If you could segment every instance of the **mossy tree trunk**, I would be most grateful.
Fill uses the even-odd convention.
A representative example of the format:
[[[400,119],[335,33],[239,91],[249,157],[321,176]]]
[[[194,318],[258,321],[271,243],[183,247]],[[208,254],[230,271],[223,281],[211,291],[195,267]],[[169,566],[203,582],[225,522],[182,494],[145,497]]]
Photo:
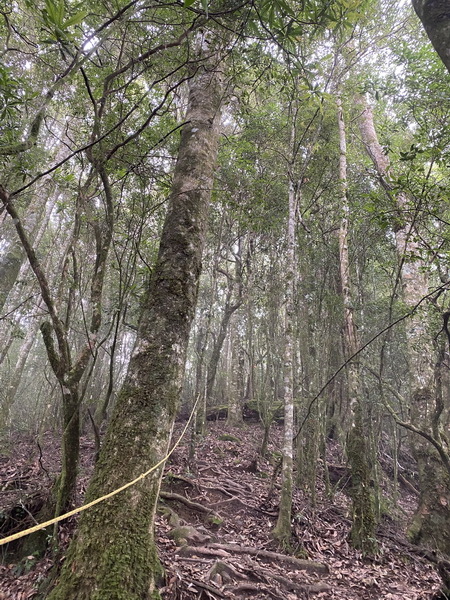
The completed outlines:
[[[62,411],[63,419],[62,454],[62,469],[55,486],[56,498],[56,507],[55,514],[59,516],[70,504],[76,485],[79,456],[80,424],[79,396],[78,383],[74,385],[63,389],[63,395]]]
[[[442,377],[447,376],[445,363],[446,351],[441,347],[434,374],[434,380],[429,379],[429,386],[420,388],[416,386],[411,401],[411,420],[419,430],[426,433],[429,437],[437,442],[446,459],[444,461],[435,446],[422,436],[413,433],[410,438],[413,456],[417,459],[419,482],[419,503],[408,533],[413,542],[429,544],[450,557],[450,471],[448,443],[445,432],[448,428],[448,413],[445,409],[442,385]]]
[[[219,132],[219,116],[222,94],[220,78],[213,65],[197,65],[197,73],[190,85],[187,124],[183,127],[178,159],[157,259],[152,275],[127,376],[117,401],[97,465],[87,493],[87,501],[118,487],[145,471],[165,456],[170,442],[172,429],[179,403],[189,332],[195,309],[207,217],[207,208],[211,192]],[[77,539],[72,543],[58,584],[48,600],[143,600],[156,596],[155,585],[161,572],[156,555],[153,533],[154,518],[161,477],[161,469],[108,501],[98,504],[81,516]]]

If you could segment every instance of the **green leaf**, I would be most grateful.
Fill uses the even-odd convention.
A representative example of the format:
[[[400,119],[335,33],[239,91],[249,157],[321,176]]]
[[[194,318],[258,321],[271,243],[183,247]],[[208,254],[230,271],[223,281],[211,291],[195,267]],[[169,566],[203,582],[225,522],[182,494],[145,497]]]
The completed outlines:
[[[87,12],[89,11],[81,11],[64,21],[64,22],[62,26],[63,29],[67,29],[67,28],[81,23],[89,13]],[[190,0],[192,2],[191,3],[196,0]]]
[[[45,8],[42,12],[43,17],[46,23],[54,25],[58,27],[62,27],[63,21],[66,13],[64,0],[45,0]]]
[[[193,5],[194,4],[196,0],[184,0],[184,5],[185,7],[189,7]]]
[[[58,4],[56,5],[57,9],[57,25],[61,26],[63,22],[65,14],[65,11],[64,0],[59,0]]]
[[[56,17],[56,7],[53,1],[51,0],[45,0],[45,8],[44,12],[46,17],[52,22],[54,22]]]
[[[268,22],[270,27],[273,28],[275,23],[275,8],[273,4],[271,4],[267,15]]]
[[[278,0],[277,2],[277,6],[278,12],[285,16],[285,15],[294,16],[294,11],[293,11],[291,6],[284,0]]]

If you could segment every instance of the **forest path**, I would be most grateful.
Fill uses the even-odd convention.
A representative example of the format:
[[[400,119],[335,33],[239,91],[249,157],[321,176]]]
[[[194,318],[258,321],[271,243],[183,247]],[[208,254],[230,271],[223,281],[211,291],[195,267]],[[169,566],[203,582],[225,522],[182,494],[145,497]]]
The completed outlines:
[[[268,456],[264,459],[257,454],[263,434],[259,425],[245,425],[242,429],[230,428],[223,421],[209,424],[209,434],[198,444],[195,463],[189,467],[186,448],[177,449],[168,468],[163,489],[165,493],[188,498],[190,502],[201,505],[212,513],[199,511],[173,496],[163,498],[164,504],[158,520],[158,536],[161,554],[168,576],[162,596],[166,600],[203,598],[268,599],[339,598],[347,600],[385,599],[390,600],[430,600],[439,588],[440,580],[433,566],[413,552],[404,535],[407,516],[415,508],[415,496],[407,489],[401,489],[401,497],[396,507],[389,506],[390,515],[384,517],[380,525],[380,554],[373,560],[365,559],[348,544],[350,502],[344,489],[336,490],[332,501],[326,497],[321,473],[318,480],[316,508],[311,508],[307,494],[297,489],[294,498],[292,551],[303,559],[302,566],[283,553],[271,538],[271,532],[276,522],[279,489],[277,480],[273,486],[272,477],[281,447],[281,428],[273,427]],[[328,459],[334,470],[345,471],[344,460],[337,444],[330,442]],[[386,507],[391,484],[387,476],[384,483]],[[341,486],[345,488],[345,476]]]
[[[379,530],[380,553],[375,559],[365,559],[349,545],[349,500],[345,493],[345,477],[331,500],[326,496],[321,473],[318,478],[316,508],[311,508],[307,494],[299,489],[294,493],[292,556],[280,550],[270,536],[276,522],[279,482],[273,482],[273,474],[280,455],[281,427],[273,427],[267,458],[259,456],[258,451],[262,438],[262,428],[257,424],[246,424],[242,429],[230,428],[222,421],[209,424],[209,434],[198,443],[194,462],[188,462],[189,439],[185,439],[172,456],[166,468],[156,532],[162,562],[166,570],[166,583],[161,592],[163,600],[221,599],[286,600],[304,599],[389,600],[431,600],[440,586],[440,579],[434,566],[416,553],[404,536],[405,524],[415,505],[415,497],[409,488],[403,488],[396,507],[389,501],[390,481],[386,475],[383,485],[389,514],[383,517]],[[0,456],[0,515],[24,503],[25,498],[38,497],[48,489],[48,477],[58,470],[58,445],[55,437],[49,434],[42,437],[38,447],[36,440],[24,439],[16,440],[9,455]],[[0,569],[0,600],[27,600],[35,596],[37,584],[52,567],[51,557],[38,560],[31,556],[16,565],[10,557],[4,555]],[[92,468],[94,445],[88,438],[83,438],[78,504],[82,504],[82,497]],[[342,453],[336,443],[329,443],[328,459],[335,472],[345,471]],[[66,547],[75,527],[75,518],[60,526],[60,539]],[[21,530],[33,522],[25,503],[23,514],[16,513],[17,525]]]

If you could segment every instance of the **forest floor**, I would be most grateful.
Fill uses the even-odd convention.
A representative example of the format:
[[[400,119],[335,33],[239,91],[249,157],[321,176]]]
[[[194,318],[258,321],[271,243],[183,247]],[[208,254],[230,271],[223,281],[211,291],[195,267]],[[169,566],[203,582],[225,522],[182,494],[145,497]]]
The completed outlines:
[[[278,548],[271,536],[277,515],[279,480],[273,481],[273,474],[280,455],[281,428],[273,427],[267,459],[258,455],[263,430],[256,423],[233,430],[223,422],[209,423],[209,433],[198,446],[194,463],[188,464],[188,440],[184,441],[174,452],[166,469],[157,521],[157,538],[161,559],[166,571],[166,582],[160,593],[164,600],[222,599],[285,600],[305,599],[386,600],[431,600],[436,595],[441,583],[434,564],[428,560],[434,554],[410,545],[405,536],[406,525],[418,500],[409,488],[400,489],[400,495],[395,505],[390,498],[392,483],[387,473],[383,478],[385,515],[380,522],[378,536],[380,553],[373,559],[364,558],[350,546],[348,539],[350,527],[350,502],[345,492],[345,466],[342,453],[336,443],[330,443],[328,460],[344,477],[336,486],[331,500],[325,493],[320,464],[315,506],[311,507],[310,496],[300,489],[295,491],[293,506],[293,536],[289,555]],[[55,435],[45,434],[39,441],[15,436],[9,454],[0,456],[0,536],[33,525],[33,515],[58,469],[59,448]],[[0,559],[0,600],[25,600],[35,597],[38,586],[54,565],[50,554],[38,560],[31,555],[16,563],[2,545]],[[81,504],[93,463],[94,443],[83,437],[81,466],[77,503]],[[76,518],[71,518],[59,527],[61,547],[66,548],[76,526]]]

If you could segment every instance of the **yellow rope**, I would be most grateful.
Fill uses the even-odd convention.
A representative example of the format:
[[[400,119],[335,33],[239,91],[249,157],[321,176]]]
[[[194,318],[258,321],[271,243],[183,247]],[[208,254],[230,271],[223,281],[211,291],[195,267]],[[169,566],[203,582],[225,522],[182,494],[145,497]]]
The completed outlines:
[[[64,520],[72,516],[82,512],[99,503],[116,495],[122,491],[134,485],[161,466],[171,455],[180,443],[184,436],[192,419],[199,398],[197,398],[189,418],[179,438],[167,455],[155,465],[143,473],[133,480],[105,495],[94,500],[87,504],[47,521],[7,537],[0,539],[0,546],[21,538],[46,527]]]

